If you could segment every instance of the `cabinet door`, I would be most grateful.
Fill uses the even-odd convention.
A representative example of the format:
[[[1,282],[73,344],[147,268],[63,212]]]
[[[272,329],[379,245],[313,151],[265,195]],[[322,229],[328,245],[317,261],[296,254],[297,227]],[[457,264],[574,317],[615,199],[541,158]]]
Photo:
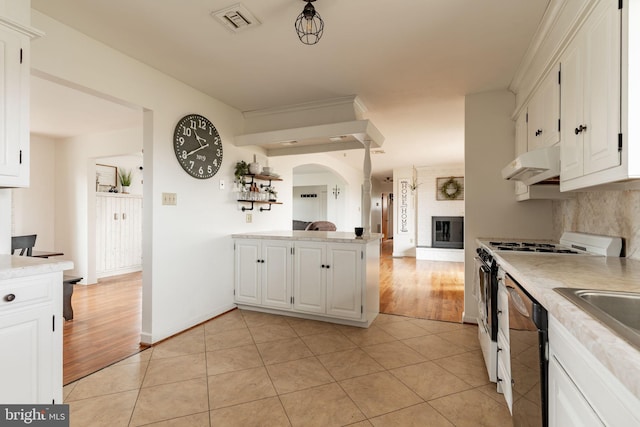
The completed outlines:
[[[620,164],[620,155],[618,149],[618,136],[620,129],[620,41],[621,34],[620,25],[620,12],[617,1],[603,1],[594,11],[585,24],[585,63],[583,72],[585,73],[584,120],[587,129],[584,133],[584,175],[610,168]]]
[[[294,309],[301,311],[315,313],[325,313],[326,307],[326,244],[304,243],[296,244],[294,259]]]
[[[540,86],[536,91],[528,106],[528,151],[550,146],[555,144],[560,141],[559,121],[560,117],[560,96],[559,67],[556,67],[544,78]]]
[[[235,301],[240,302],[256,304],[260,304],[261,300],[260,271],[261,271],[261,243],[259,240],[239,239],[235,243]]]
[[[14,31],[0,26],[0,186],[20,186],[16,179],[20,176],[21,170],[20,153],[23,134],[27,132],[29,125],[28,116],[23,116],[24,111],[23,103],[28,101],[28,94],[25,89],[26,81],[29,77],[24,72],[20,63],[21,53],[21,48],[27,49],[28,41],[23,47],[23,41],[25,37]],[[24,158],[23,162],[28,162],[28,158]],[[25,127],[25,132],[22,131],[21,127]],[[28,151],[23,154],[27,155]]]
[[[602,422],[588,402],[569,377],[555,357],[550,357],[549,364],[549,427],[576,427],[605,426]]]
[[[142,229],[141,225],[142,207],[142,199],[135,197],[125,197],[123,198],[118,198],[119,204],[118,208],[120,213],[119,219],[120,231],[119,235],[120,241],[118,252],[118,268],[129,269],[140,266],[142,262],[141,253],[141,241]]]
[[[333,245],[329,244],[327,248],[326,289],[327,287],[327,314],[345,318],[360,319],[362,316],[362,294],[363,290],[362,275],[362,245],[337,244]]]
[[[292,275],[291,268],[291,243],[287,241],[269,240],[262,241],[262,258],[265,262],[262,265],[262,304],[269,307],[290,309],[291,305],[291,281]]]
[[[561,131],[561,180],[564,181],[582,176],[584,164],[583,157],[583,140],[582,133],[577,134],[575,130],[583,123],[583,82],[582,65],[584,52],[582,46],[582,38],[578,37],[572,42],[567,49],[561,61],[562,73],[561,98],[562,99],[561,112],[563,123]]]
[[[0,386],[0,401],[4,404],[25,404],[29,403],[50,404],[55,398],[53,378],[55,370],[60,368],[54,366],[52,353],[54,334],[52,326],[53,310],[51,304],[38,304],[31,308],[27,308],[4,315],[0,315],[0,340],[3,349],[0,353],[0,376],[3,384],[11,386]],[[61,387],[61,383],[54,386]],[[63,337],[57,337],[61,341]]]

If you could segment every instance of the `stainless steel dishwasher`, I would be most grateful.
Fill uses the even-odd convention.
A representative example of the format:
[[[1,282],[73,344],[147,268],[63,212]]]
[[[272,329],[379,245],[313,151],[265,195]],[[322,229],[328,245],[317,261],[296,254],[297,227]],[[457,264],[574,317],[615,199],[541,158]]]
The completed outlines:
[[[510,362],[513,398],[512,414],[514,426],[548,426],[548,318],[546,309],[532,297],[510,276],[506,274],[505,283],[509,296],[509,338],[511,350]]]

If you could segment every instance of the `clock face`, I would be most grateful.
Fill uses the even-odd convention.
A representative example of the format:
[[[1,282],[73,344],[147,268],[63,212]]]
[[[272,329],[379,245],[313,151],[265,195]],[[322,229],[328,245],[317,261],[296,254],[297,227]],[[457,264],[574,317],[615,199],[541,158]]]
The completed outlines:
[[[216,174],[220,167],[223,159],[223,150],[221,138],[213,124],[206,118],[200,115],[192,114],[182,118],[175,127],[173,144],[176,157],[184,170],[190,175],[199,179],[206,179],[210,178]]]

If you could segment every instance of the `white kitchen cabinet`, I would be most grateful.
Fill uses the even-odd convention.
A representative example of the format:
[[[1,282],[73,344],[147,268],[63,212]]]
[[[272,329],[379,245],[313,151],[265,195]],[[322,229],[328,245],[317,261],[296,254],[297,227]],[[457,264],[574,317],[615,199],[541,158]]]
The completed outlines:
[[[326,313],[326,280],[327,272],[325,267],[327,263],[327,245],[324,243],[306,242],[296,242],[294,261],[294,308],[298,311],[321,314]]]
[[[562,76],[561,99],[562,128],[561,133],[561,191],[576,189],[611,182],[614,176],[606,173],[596,174],[621,166],[621,66],[621,12],[618,8],[618,2],[610,1],[600,1],[561,57]]]
[[[0,187],[27,187],[29,183],[29,90],[30,68],[29,56],[31,39],[42,34],[37,31],[0,17]]]
[[[283,240],[239,239],[235,242],[235,298],[237,302],[262,305],[262,306],[283,309],[289,309],[291,305],[291,284],[292,280],[291,253],[292,246],[290,242]]]
[[[542,81],[528,104],[527,113],[528,122],[527,131],[527,151],[531,151],[537,149],[554,145],[560,141],[560,70],[558,64],[547,75]]]
[[[363,253],[362,245],[338,244],[330,244],[310,242],[298,242],[295,246],[294,308],[297,310],[330,315],[342,318],[361,319],[363,310],[362,301],[362,275]]]
[[[362,262],[363,256],[362,245],[336,244],[330,244],[310,242],[300,242],[295,245],[294,307],[298,310],[330,315],[343,318],[361,319],[362,315]]]
[[[0,353],[0,377],[2,381],[0,387],[0,401],[4,404],[41,404],[62,403],[62,272],[51,273],[0,280],[0,340],[3,349]]]
[[[582,426],[640,426],[640,400],[636,397],[582,344],[553,316],[549,316],[549,427]]]
[[[235,302],[243,308],[319,320],[324,320],[356,326],[369,326],[379,312],[379,241],[374,239],[360,243],[348,243],[356,240],[352,233],[332,232],[313,232],[297,231],[292,233],[295,238],[283,239],[256,238],[254,234],[234,235],[235,259]],[[335,235],[342,237],[339,242],[330,242],[331,238],[304,240],[305,236],[317,236],[311,233]],[[266,247],[271,247],[274,252],[272,256],[278,262],[263,262]],[[272,269],[271,274],[264,271],[265,265]]]
[[[125,195],[109,193],[97,193],[96,198],[96,270],[97,278],[138,271],[142,270],[142,197],[135,195]]]
[[[502,271],[499,273],[497,301],[498,307],[498,354],[497,359],[498,363],[497,370],[497,391],[503,394],[510,412],[512,412],[513,400],[513,393],[511,379],[511,355],[510,336],[508,291],[504,282],[507,278]]]

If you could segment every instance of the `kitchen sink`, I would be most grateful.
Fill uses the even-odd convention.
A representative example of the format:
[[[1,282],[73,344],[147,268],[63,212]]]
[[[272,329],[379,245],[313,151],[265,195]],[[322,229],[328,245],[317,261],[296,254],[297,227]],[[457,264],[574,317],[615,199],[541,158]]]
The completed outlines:
[[[555,291],[561,294],[583,310],[590,314],[638,349],[640,349],[640,293],[586,289],[566,288],[556,288]]]

